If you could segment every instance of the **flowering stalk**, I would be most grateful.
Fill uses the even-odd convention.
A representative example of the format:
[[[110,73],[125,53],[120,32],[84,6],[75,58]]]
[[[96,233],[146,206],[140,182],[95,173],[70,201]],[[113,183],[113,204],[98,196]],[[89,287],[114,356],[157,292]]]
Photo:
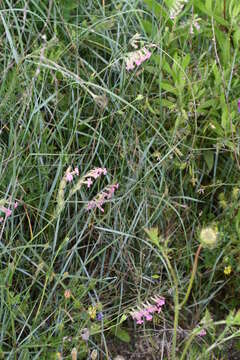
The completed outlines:
[[[11,216],[12,215],[12,211],[9,207],[11,204],[12,208],[16,209],[18,206],[18,202],[13,202],[15,203],[9,202],[6,200],[0,200],[0,213],[4,213],[5,214],[5,218],[7,218]],[[2,216],[0,216],[0,223],[2,223],[4,221],[4,217]],[[3,206],[7,203],[8,203],[8,207]]]
[[[86,208],[87,210],[91,210],[97,208],[104,212],[104,210],[102,206],[106,201],[106,200],[111,198],[114,194],[115,190],[118,189],[119,185],[118,182],[117,184],[113,184],[108,186],[102,191],[92,200],[87,204]]]
[[[143,62],[150,58],[152,54],[146,47],[141,48],[141,49],[134,51],[128,53],[125,59],[126,65],[126,69],[127,71],[132,70],[136,67],[140,66]]]
[[[160,313],[162,309],[162,307],[165,303],[165,298],[156,296],[151,298],[154,303],[155,304],[152,304],[148,302],[146,304],[142,304],[142,307],[137,309],[132,312],[131,313],[132,318],[135,320],[136,320],[136,324],[143,324],[144,322],[144,320],[149,321],[151,321],[153,318],[153,314],[156,313]]]
[[[57,216],[61,213],[64,208],[66,202],[64,194],[65,194],[65,189],[67,185],[67,184],[72,182],[75,176],[79,176],[79,171],[77,167],[72,171],[71,172],[71,167],[68,167],[68,168],[60,182],[59,188],[57,196],[57,205],[55,211],[55,216]],[[69,199],[79,190],[80,190],[82,185],[86,184],[89,189],[93,183],[93,181],[102,175],[106,175],[108,173],[107,172],[106,168],[95,168],[91,170],[87,173],[87,174],[81,177],[77,182],[71,189],[69,192],[68,199]]]

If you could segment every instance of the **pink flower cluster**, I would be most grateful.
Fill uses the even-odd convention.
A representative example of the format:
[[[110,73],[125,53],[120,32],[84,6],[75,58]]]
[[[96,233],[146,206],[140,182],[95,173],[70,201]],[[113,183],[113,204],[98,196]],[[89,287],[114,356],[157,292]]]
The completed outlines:
[[[137,67],[139,66],[145,61],[151,57],[152,53],[145,47],[141,48],[141,49],[131,52],[128,53],[126,58],[125,59],[126,65],[126,69],[127,71],[132,70],[137,66]]]
[[[12,213],[12,209],[11,211],[10,209],[3,206],[0,206],[0,212],[3,212],[4,213],[6,218],[10,217]],[[13,207],[15,210],[18,206],[18,204],[16,201],[13,205]],[[0,223],[4,221],[4,218],[2,217],[0,217]]]
[[[85,175],[84,178],[86,178],[86,181],[83,182],[88,185],[87,186],[89,189],[93,183],[92,178],[95,179],[96,179],[102,175],[102,174],[105,175],[107,174],[107,172],[106,168],[96,168],[92,170]]]
[[[106,168],[95,168],[87,173],[83,178],[84,179],[83,183],[86,184],[87,184],[88,189],[93,183],[92,178],[95,179],[96,179],[102,175],[102,174],[106,176],[107,172]],[[79,176],[79,171],[77,167],[72,171],[67,171],[65,175],[67,183],[68,182],[72,182],[75,175]]]
[[[157,296],[152,298],[154,305],[150,304],[151,303],[143,304],[142,308],[139,308],[139,309],[132,312],[131,313],[132,318],[135,320],[137,324],[143,324],[145,318],[147,321],[151,321],[153,318],[153,314],[156,313],[160,313],[162,309],[162,307],[165,303],[165,299],[163,297],[159,297]]]
[[[79,175],[79,171],[77,167],[72,171],[73,172],[67,171],[65,177],[66,175],[66,181],[68,182],[72,182],[73,178],[73,176],[78,175]]]
[[[102,191],[92,200],[87,204],[86,208],[87,210],[91,210],[97,208],[104,212],[104,210],[102,206],[106,201],[107,200],[113,197],[115,190],[118,189],[119,185],[120,184],[113,184],[108,186]]]

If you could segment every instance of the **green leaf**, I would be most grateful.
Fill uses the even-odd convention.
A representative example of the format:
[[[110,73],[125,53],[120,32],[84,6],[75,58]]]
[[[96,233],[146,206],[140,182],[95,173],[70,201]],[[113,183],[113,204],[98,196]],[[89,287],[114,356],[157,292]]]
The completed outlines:
[[[110,329],[110,332],[120,340],[123,342],[128,343],[132,340],[131,339],[130,336],[126,330],[118,326],[117,327],[113,327],[115,328]]]
[[[204,159],[207,165],[209,172],[212,170],[214,162],[214,155],[212,151],[207,151],[205,152],[204,153]]]
[[[229,132],[231,130],[230,127],[230,122],[228,109],[226,104],[225,104],[222,110],[221,125],[223,129],[227,132]]]
[[[208,310],[209,309],[206,309],[205,314],[203,318],[200,322],[200,324],[207,325],[213,321],[210,313]]]
[[[183,59],[182,64],[181,64],[183,69],[185,70],[189,64],[191,59],[190,54],[186,54],[186,55]]]
[[[212,13],[212,0],[206,0],[205,2],[205,6],[206,10],[210,13]]]
[[[141,20],[141,23],[143,27],[145,32],[150,36],[155,36],[157,32],[157,29],[152,22],[145,20]]]
[[[167,83],[160,81],[160,85],[162,89],[171,93],[177,96],[178,94],[178,93],[177,89],[168,83]]]
[[[228,326],[239,325],[240,325],[240,311],[239,309],[235,315],[235,311],[230,311],[230,312],[226,319],[226,323]]]
[[[201,0],[194,0],[193,2],[195,7],[201,11],[205,14],[210,17],[213,17],[215,21],[224,26],[228,27],[229,25],[227,21],[223,18],[217,15],[212,11],[208,11],[206,7]]]
[[[168,19],[168,14],[166,10],[164,9],[162,5],[155,0],[143,0],[143,1],[147,6],[153,13],[156,17],[161,18],[163,16],[165,18],[167,17]]]
[[[124,323],[122,322],[126,321],[127,317],[126,314],[123,314],[120,319],[119,324]]]
[[[155,228],[145,229],[144,230],[147,234],[149,238],[150,241],[154,244],[158,246],[159,246],[159,242],[158,229],[157,227],[153,227]]]

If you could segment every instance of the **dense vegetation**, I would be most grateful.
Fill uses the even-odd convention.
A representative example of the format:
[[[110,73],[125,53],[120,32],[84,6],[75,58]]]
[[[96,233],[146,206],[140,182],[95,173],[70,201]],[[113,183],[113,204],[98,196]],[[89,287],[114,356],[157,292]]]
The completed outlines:
[[[113,359],[118,355],[126,359],[240,359],[239,275],[240,271],[240,153],[238,100],[240,96],[239,64],[240,60],[240,4],[238,0],[54,0],[2,0],[0,4],[0,172],[0,359]]]

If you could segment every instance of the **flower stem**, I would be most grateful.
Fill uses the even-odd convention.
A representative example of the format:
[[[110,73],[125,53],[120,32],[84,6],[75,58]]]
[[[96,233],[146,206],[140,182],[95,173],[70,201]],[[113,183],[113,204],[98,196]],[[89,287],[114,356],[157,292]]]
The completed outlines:
[[[163,249],[162,252],[164,258],[166,262],[172,277],[173,283],[175,288],[174,295],[174,328],[173,332],[172,349],[172,355],[171,359],[174,360],[176,359],[176,349],[177,335],[177,331],[179,315],[179,309],[180,309],[179,305],[179,301],[178,282],[177,277],[175,272],[169,260],[168,256]]]
[[[191,291],[194,280],[196,274],[198,262],[198,257],[199,259],[200,252],[202,248],[202,245],[200,244],[195,255],[195,257],[192,272],[190,280],[186,294],[183,300],[180,305],[180,309],[181,308],[184,306],[188,299]]]

